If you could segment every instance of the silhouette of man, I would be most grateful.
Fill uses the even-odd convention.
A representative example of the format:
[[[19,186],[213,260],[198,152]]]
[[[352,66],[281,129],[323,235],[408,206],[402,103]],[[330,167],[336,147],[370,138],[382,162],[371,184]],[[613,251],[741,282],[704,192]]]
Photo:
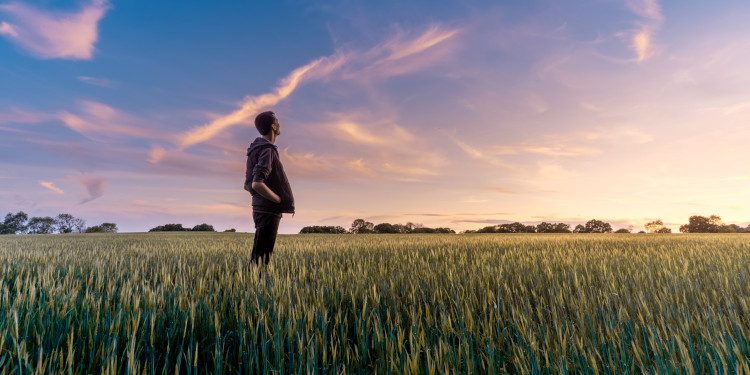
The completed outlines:
[[[273,112],[267,111],[257,115],[255,119],[255,125],[261,136],[253,141],[247,151],[247,161],[246,178],[244,188],[252,194],[253,219],[255,228],[254,240],[250,263],[250,269],[257,267],[261,258],[266,266],[269,263],[274,247],[282,213],[294,213],[294,200],[291,188],[279,157],[278,149],[274,144],[276,138],[281,134],[278,120]]]

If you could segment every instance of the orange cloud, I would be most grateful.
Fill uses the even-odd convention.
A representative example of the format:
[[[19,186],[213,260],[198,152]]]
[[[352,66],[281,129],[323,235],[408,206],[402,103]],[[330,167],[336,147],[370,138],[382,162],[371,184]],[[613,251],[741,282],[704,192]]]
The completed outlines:
[[[387,136],[380,136],[374,134],[358,123],[347,119],[343,119],[328,126],[334,136],[341,140],[353,143],[358,143],[370,145],[400,144],[412,141],[415,137],[403,128],[394,124],[389,125],[387,131],[382,128],[386,125],[372,125],[380,127],[380,134],[387,134]]]
[[[54,58],[71,59],[91,59],[94,49],[94,45],[98,38],[98,23],[109,8],[109,3],[105,0],[93,0],[89,5],[85,6],[77,13],[51,12],[34,8],[22,3],[15,2],[0,5],[0,11],[8,14],[14,19],[15,23],[1,22],[0,27],[0,35],[4,35],[10,40],[16,43],[37,57],[48,59]]]
[[[356,159],[358,160],[353,160],[346,163],[346,165],[350,168],[367,176],[373,177],[376,176],[374,172],[370,169],[366,167],[362,159]]]
[[[44,187],[52,191],[57,194],[64,194],[64,191],[57,187],[51,182],[43,181],[39,181],[39,184]]]
[[[644,62],[654,54],[654,37],[664,18],[661,11],[661,7],[658,0],[626,0],[626,6],[632,11],[645,19],[639,30],[632,33],[631,40],[631,47],[636,53],[638,63]]]
[[[240,108],[227,115],[218,118],[202,126],[197,127],[185,133],[179,137],[179,150],[210,140],[226,128],[251,121],[254,116],[263,109],[268,108],[278,103],[290,95],[303,81],[323,78],[338,68],[345,62],[347,57],[341,54],[336,54],[330,57],[322,57],[306,65],[296,69],[281,81],[280,85],[272,92],[256,96],[247,97],[241,104]]]

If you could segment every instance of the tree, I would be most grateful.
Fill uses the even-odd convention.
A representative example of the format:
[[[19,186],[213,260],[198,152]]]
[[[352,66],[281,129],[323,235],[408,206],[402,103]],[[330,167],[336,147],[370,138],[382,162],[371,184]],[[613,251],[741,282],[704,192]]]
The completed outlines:
[[[204,223],[201,224],[197,225],[192,228],[192,231],[204,231],[215,232],[214,226]]]
[[[612,228],[610,224],[596,219],[593,219],[588,221],[585,225],[586,233],[612,233]]]
[[[487,226],[477,230],[477,233],[495,233],[495,226]]]
[[[28,215],[22,211],[15,214],[9,213],[6,215],[2,224],[0,224],[0,234],[10,234],[23,233],[26,229],[26,223],[28,219]]]
[[[182,224],[165,224],[167,225],[159,226],[155,227],[149,230],[149,232],[166,231],[189,231],[189,229],[182,226]]]
[[[573,232],[578,233],[611,233],[612,229],[610,224],[596,219],[593,219],[588,221],[585,225],[577,225]]]
[[[374,228],[374,224],[363,219],[357,219],[353,221],[353,222],[349,231],[355,234],[372,233]]]
[[[236,232],[236,229],[235,228],[231,228],[231,229],[224,230],[224,232]]]
[[[651,221],[644,225],[645,228],[648,233],[656,233],[663,228],[664,228],[664,224],[662,220],[660,219],[656,219],[658,220]]]
[[[720,217],[716,215],[712,215],[712,216],[708,218],[703,216],[696,215],[689,217],[689,223],[681,226],[680,228],[680,232],[685,233],[718,233],[719,225],[723,224]]]
[[[101,225],[98,225],[94,226],[86,228],[85,233],[106,233],[106,232],[105,228]]]
[[[672,233],[672,230],[670,228],[664,227],[662,228],[657,230],[655,233],[665,234]]]
[[[399,230],[393,225],[389,223],[382,223],[375,225],[373,229],[376,233],[399,233]]]
[[[502,224],[495,227],[495,233],[532,233],[536,232],[536,226],[528,226],[518,222],[507,224]]]
[[[628,234],[632,232],[630,230],[625,228],[622,228],[617,230],[613,233],[618,233],[623,234],[621,233],[626,233]]]
[[[73,220],[76,218],[70,214],[64,213],[58,215],[55,219],[55,229],[60,233],[71,233],[73,230]]]
[[[49,234],[54,232],[56,222],[54,218],[48,216],[44,217],[33,217],[28,221],[27,228],[28,233],[35,234]]]
[[[107,233],[117,233],[119,229],[115,223],[102,223],[101,225]]]
[[[347,232],[343,227],[339,226],[306,226],[301,229],[299,233],[302,234],[343,234]]]

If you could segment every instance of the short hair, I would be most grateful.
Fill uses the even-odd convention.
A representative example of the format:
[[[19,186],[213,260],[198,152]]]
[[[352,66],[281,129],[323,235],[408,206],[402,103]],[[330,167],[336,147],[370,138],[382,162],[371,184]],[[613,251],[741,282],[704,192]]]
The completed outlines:
[[[270,111],[266,111],[261,113],[256,116],[255,121],[255,126],[259,133],[264,136],[268,134],[271,130],[273,124],[277,121],[274,112]]]

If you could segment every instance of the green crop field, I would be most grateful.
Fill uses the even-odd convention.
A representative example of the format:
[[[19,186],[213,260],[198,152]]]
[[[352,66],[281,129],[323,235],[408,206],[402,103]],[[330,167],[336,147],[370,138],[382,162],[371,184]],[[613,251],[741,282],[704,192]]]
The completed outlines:
[[[280,236],[271,268],[261,277],[246,270],[253,235],[226,233],[150,233],[140,234],[33,235],[0,237],[0,371],[4,374],[59,373],[377,373],[543,373],[750,373],[750,235],[302,235]]]

